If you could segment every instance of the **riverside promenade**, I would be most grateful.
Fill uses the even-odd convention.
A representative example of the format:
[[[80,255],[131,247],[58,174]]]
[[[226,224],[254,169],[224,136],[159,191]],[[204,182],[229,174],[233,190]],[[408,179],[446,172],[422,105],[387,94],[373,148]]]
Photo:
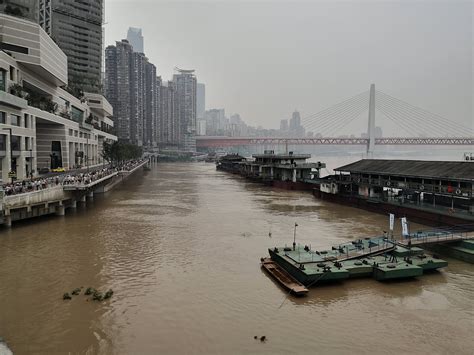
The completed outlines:
[[[113,166],[109,166],[95,169],[88,172],[79,172],[71,174],[66,173],[46,178],[42,178],[10,184],[4,184],[1,191],[0,210],[0,223],[11,228],[12,222],[51,214],[63,216],[67,208],[76,208],[78,203],[86,204],[87,200],[92,201],[95,194],[107,192],[126,179],[148,163],[148,159],[140,159]]]

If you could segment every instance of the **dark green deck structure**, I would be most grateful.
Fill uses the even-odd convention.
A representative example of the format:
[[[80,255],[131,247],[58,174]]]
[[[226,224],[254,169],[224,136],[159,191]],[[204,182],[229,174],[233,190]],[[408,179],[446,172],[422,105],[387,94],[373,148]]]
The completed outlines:
[[[423,249],[415,247],[411,248],[400,246],[396,242],[383,237],[361,239],[335,246],[328,250],[315,251],[307,246],[286,247],[269,249],[271,259],[298,281],[307,287],[312,286],[320,282],[334,281],[360,277],[371,277],[380,281],[394,279],[410,278],[420,276],[427,271],[446,267],[448,263],[436,256],[428,256]]]

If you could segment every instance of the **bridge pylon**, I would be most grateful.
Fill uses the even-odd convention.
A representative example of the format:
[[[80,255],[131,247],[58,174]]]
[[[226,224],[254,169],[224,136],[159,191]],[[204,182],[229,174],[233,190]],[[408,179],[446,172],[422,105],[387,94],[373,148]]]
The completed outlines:
[[[367,134],[368,138],[367,149],[367,157],[371,156],[373,153],[375,145],[375,84],[371,84],[370,89],[369,109],[368,114],[368,129]]]

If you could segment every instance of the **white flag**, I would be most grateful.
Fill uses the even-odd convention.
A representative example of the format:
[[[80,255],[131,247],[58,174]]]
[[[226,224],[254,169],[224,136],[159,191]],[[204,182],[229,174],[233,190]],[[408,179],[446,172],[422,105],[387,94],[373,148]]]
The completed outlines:
[[[391,214],[389,214],[390,226],[390,231],[392,231],[393,233],[394,227],[394,218],[395,218],[394,214],[389,213]]]
[[[409,235],[408,230],[408,225],[406,217],[402,217],[404,218],[401,218],[402,231],[402,235],[405,237],[407,237]]]

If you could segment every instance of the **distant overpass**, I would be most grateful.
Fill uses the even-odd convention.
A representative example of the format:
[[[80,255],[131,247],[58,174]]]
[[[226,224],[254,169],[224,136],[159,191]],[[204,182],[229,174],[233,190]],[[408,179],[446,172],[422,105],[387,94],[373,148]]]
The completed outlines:
[[[321,138],[286,138],[264,137],[236,137],[214,136],[196,136],[196,146],[199,148],[222,148],[240,146],[278,145],[361,145],[366,146],[370,143],[368,138],[339,138],[335,137]],[[403,137],[389,137],[385,138],[375,138],[375,145],[440,145],[463,146],[474,146],[474,137],[413,137],[409,138]]]

